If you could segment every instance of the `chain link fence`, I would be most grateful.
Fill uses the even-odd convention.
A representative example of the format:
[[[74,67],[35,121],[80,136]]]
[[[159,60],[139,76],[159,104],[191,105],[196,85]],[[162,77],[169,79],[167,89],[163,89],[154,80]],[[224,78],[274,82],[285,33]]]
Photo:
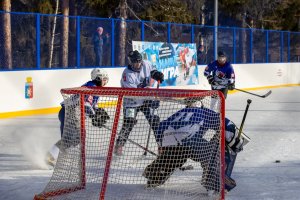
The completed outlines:
[[[206,64],[215,59],[215,49],[226,51],[229,60],[233,63],[270,63],[293,62],[300,62],[300,32],[293,32],[242,28],[203,26],[204,25],[183,24],[117,19],[73,16],[65,17],[61,15],[50,15],[34,13],[21,13],[13,12],[9,13],[1,11],[0,16],[1,25],[0,34],[0,70],[14,70],[64,68],[80,68],[100,66],[105,67],[117,67],[127,65],[126,55],[132,48],[132,41],[143,41],[181,43],[196,43],[198,52],[198,64]],[[103,44],[101,50],[101,62],[96,60],[97,51],[95,48],[95,43],[93,39],[98,27],[103,27]]]

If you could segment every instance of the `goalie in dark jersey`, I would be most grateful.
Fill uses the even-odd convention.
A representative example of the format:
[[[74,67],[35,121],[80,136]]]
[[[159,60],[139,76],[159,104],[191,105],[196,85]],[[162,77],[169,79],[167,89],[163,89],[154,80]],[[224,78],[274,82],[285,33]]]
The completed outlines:
[[[220,188],[220,166],[219,162],[220,158],[218,152],[220,136],[220,118],[219,114],[207,108],[194,106],[196,99],[187,99],[186,102],[187,107],[180,110],[165,120],[160,122],[159,126],[155,132],[156,141],[162,150],[156,159],[149,165],[145,169],[143,175],[147,180],[147,187],[156,187],[165,183],[175,170],[182,167],[186,163],[187,159],[192,159],[193,161],[200,162],[203,169],[202,180],[202,185],[209,191],[214,191],[218,192]],[[227,118],[225,119],[226,143],[225,159],[227,165],[231,164],[230,155],[230,151],[240,152],[245,144],[250,140],[243,133],[241,138],[237,140],[238,134],[237,127]],[[236,186],[235,181],[230,177],[231,173],[225,169],[225,189],[229,191]],[[206,139],[205,134],[210,135],[210,139]]]

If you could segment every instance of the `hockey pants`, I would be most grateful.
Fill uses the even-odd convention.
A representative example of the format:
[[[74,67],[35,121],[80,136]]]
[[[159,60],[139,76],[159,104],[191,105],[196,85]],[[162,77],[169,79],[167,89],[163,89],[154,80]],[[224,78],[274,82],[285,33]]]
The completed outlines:
[[[153,115],[151,114],[151,110],[149,107],[145,107],[141,106],[141,107],[134,108],[136,109],[135,116],[135,118],[129,117],[125,118],[126,109],[124,109],[124,118],[122,127],[116,142],[117,147],[118,146],[124,146],[132,130],[136,124],[137,122],[136,117],[138,113],[139,112],[141,111],[143,113],[147,120],[152,130],[155,131],[155,130],[158,126],[159,122],[159,118],[157,115]],[[131,109],[133,108],[128,108]]]

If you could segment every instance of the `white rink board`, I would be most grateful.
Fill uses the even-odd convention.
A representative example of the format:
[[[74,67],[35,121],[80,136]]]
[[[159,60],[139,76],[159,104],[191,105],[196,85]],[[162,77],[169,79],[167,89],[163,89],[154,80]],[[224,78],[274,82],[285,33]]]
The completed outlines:
[[[41,70],[19,71],[10,71],[0,72],[0,89],[1,93],[0,102],[0,113],[14,112],[28,110],[45,109],[59,107],[62,99],[59,89],[79,86],[90,80],[90,76],[91,68],[86,69],[61,69]],[[236,73],[236,88],[247,88],[264,87],[277,86],[289,84],[300,84],[300,63],[272,63],[268,64],[239,64],[233,65]],[[205,66],[203,65],[198,67],[199,71],[199,83],[198,85],[174,87],[172,88],[187,89],[204,89],[209,91],[210,87],[203,73]],[[116,87],[120,87],[120,80],[122,72],[124,68],[106,68],[110,76],[110,80],[107,86]],[[33,86],[34,90],[33,99],[25,99],[25,87],[26,77],[32,77]]]

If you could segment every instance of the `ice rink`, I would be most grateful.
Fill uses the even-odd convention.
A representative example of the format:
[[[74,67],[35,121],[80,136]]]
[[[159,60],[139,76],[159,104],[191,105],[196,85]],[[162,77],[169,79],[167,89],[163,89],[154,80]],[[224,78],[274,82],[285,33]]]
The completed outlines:
[[[226,195],[226,199],[235,200],[300,200],[300,154],[300,87],[272,88],[273,93],[268,98],[261,98],[240,92],[228,95],[226,106],[226,115],[239,126],[241,122],[248,98],[252,100],[246,121],[244,127],[244,131],[251,139],[251,141],[238,156],[232,176],[237,181],[237,187]],[[43,161],[43,158],[46,152],[59,138],[59,122],[56,115],[45,115],[41,116],[23,117],[9,119],[0,119],[0,199],[11,200],[24,200],[33,199],[34,195],[40,193],[48,182],[52,174],[52,170],[48,170]],[[257,90],[252,92],[260,94],[264,94],[268,90]]]

